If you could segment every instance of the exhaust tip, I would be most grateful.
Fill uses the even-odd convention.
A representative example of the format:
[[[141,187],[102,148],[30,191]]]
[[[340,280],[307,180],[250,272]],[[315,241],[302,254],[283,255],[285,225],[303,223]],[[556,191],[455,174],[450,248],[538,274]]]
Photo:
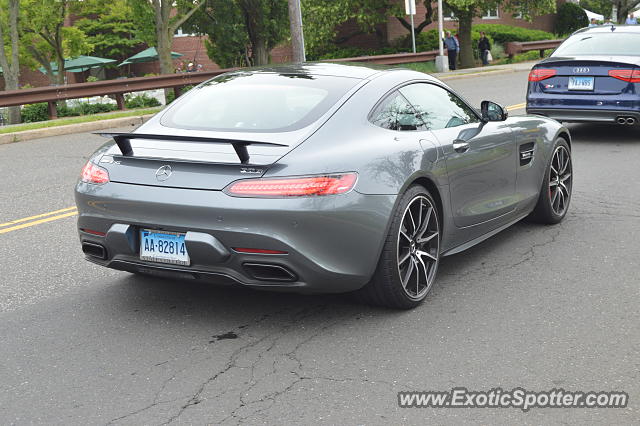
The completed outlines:
[[[267,281],[278,281],[289,282],[296,281],[297,277],[295,274],[285,267],[280,265],[259,263],[243,263],[244,268],[251,277],[258,280]]]
[[[616,121],[617,121],[618,124],[623,125],[627,124],[626,118],[624,117],[618,117]]]
[[[86,255],[104,260],[108,259],[107,258],[107,252],[105,247],[101,245],[96,243],[86,242],[82,242],[82,250]]]
[[[629,125],[634,125],[636,122],[635,118],[631,117],[630,117],[626,119],[626,124]]]

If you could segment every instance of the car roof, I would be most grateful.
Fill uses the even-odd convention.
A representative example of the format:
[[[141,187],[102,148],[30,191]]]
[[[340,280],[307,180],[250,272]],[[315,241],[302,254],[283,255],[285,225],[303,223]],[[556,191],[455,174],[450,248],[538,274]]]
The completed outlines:
[[[574,32],[572,35],[587,33],[609,33],[613,32],[634,33],[640,33],[640,25],[625,25],[609,24],[605,24],[594,27],[583,28]]]
[[[393,71],[398,71],[403,69],[394,66],[352,62],[348,63],[316,62],[306,62],[302,63],[276,64],[242,69],[229,74],[237,73],[276,73],[284,75],[302,75],[331,76],[360,79],[367,79],[372,77],[377,74]]]

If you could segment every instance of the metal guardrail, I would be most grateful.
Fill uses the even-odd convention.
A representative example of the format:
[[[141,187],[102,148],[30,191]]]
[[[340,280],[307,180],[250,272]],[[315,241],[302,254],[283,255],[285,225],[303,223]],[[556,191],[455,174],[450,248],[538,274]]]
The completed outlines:
[[[57,118],[56,102],[62,100],[109,95],[115,96],[118,109],[125,109],[124,93],[165,88],[173,88],[179,97],[181,87],[198,84],[218,75],[240,68],[230,68],[212,71],[163,75],[157,76],[128,78],[93,82],[69,84],[62,86],[51,86],[0,92],[0,107],[48,102],[49,119]],[[329,62],[360,62],[387,65],[391,65],[435,60],[439,50],[414,53],[402,53],[394,54],[334,59]],[[563,40],[546,40],[531,42],[514,42],[506,44],[505,51],[511,59],[515,54],[532,50],[540,50],[542,58],[544,50],[557,47]]]
[[[507,42],[505,45],[505,53],[510,57],[508,58],[513,59],[514,55],[525,52],[539,50],[541,59],[544,57],[544,51],[550,49],[555,49],[561,44],[563,40],[540,40],[542,41],[520,42]]]

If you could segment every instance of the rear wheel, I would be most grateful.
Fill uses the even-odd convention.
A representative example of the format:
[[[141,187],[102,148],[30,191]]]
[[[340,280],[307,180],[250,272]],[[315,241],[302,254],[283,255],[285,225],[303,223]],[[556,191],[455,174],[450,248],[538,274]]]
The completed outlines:
[[[530,216],[532,220],[540,223],[551,224],[559,223],[567,213],[571,198],[572,192],[573,173],[571,156],[571,152],[567,142],[564,138],[558,138],[556,142],[550,162],[547,168],[537,204]]]
[[[409,309],[417,306],[423,301],[430,290],[435,279],[439,261],[440,227],[439,217],[436,204],[427,190],[421,186],[416,185],[409,188],[400,200],[389,230],[377,268],[372,280],[364,287],[356,293],[357,298],[366,303],[402,309]]]

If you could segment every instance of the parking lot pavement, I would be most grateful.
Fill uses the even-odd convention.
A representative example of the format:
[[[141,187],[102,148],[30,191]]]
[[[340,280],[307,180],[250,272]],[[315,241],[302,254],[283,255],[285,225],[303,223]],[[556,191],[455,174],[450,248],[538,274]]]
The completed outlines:
[[[638,424],[640,417],[639,355],[640,351],[638,258],[640,253],[640,128],[572,125],[575,184],[571,208],[565,221],[557,227],[520,223],[464,253],[443,259],[434,289],[422,306],[408,313],[356,305],[346,296],[303,296],[218,287],[190,281],[158,280],[100,268],[83,260],[76,235],[74,217],[72,209],[0,227],[6,229],[48,218],[55,219],[0,234],[0,418],[4,424],[260,424],[383,424],[387,423],[484,424]],[[72,186],[87,156],[104,141],[94,135],[80,134],[0,146],[0,223],[72,207]],[[497,387],[540,391],[556,388],[585,391],[620,390],[630,393],[627,409],[583,409],[535,408],[527,412],[512,408],[490,409],[398,408],[397,392],[407,390],[449,390],[457,386],[482,391]],[[487,98],[512,106],[523,103],[525,72],[454,81],[449,84],[476,104]]]

